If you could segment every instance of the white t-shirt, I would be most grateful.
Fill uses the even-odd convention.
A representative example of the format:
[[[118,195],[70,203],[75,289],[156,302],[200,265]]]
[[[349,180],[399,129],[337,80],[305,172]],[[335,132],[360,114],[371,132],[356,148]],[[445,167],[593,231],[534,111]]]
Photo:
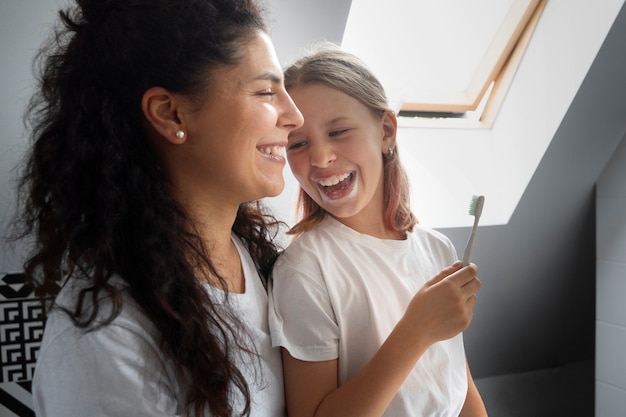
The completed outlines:
[[[85,332],[75,327],[66,314],[54,309],[48,318],[33,381],[33,403],[38,417],[83,417],[88,416],[143,417],[180,416],[185,395],[171,364],[160,352],[158,331],[127,293],[124,293],[122,313],[110,324],[93,332]],[[285,412],[281,358],[279,349],[271,347],[267,319],[267,295],[250,256],[239,240],[233,236],[242,261],[246,290],[241,294],[229,294],[233,306],[247,325],[256,344],[259,360],[248,357],[240,368],[251,388],[251,417],[285,417]],[[66,284],[56,302],[68,306],[74,306],[75,287]],[[222,292],[207,285],[207,291]],[[237,404],[236,410],[241,410],[241,405]],[[116,280],[123,286],[123,280]]]
[[[456,252],[451,242],[439,232],[417,225],[406,240],[383,240],[359,233],[328,216],[319,226],[296,239],[276,261],[270,291],[270,327],[273,346],[284,346],[295,358],[307,361],[321,361],[338,359],[339,384],[343,384],[364,367],[383,343],[404,313],[412,297],[426,281],[457,260]],[[387,417],[457,417],[464,403],[467,391],[467,373],[462,333],[451,339],[433,344],[421,357],[384,414]]]

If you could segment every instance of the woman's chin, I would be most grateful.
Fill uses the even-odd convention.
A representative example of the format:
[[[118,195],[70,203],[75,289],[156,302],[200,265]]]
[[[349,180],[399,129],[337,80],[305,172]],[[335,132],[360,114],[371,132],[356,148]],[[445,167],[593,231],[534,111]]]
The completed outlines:
[[[264,188],[264,195],[258,198],[271,197],[275,197],[281,194],[285,187],[285,183],[284,179],[281,174],[280,178],[276,178],[271,181],[267,182]]]

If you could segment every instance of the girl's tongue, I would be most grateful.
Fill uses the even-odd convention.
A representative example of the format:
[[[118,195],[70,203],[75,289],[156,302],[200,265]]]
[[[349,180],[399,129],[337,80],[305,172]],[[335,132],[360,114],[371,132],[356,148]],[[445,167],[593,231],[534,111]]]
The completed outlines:
[[[355,173],[351,173],[346,177],[337,183],[333,185],[320,185],[320,188],[325,195],[331,199],[336,199],[342,197],[350,192],[352,188],[352,181]]]

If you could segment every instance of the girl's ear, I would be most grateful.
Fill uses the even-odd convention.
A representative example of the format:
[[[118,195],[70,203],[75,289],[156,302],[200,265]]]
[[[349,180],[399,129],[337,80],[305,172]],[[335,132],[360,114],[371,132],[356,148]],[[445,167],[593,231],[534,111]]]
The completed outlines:
[[[381,146],[381,152],[385,154],[389,153],[389,149],[394,149],[396,143],[397,123],[397,119],[394,112],[390,110],[388,110],[383,113],[382,120],[383,136]]]
[[[187,140],[183,123],[179,116],[179,98],[164,88],[160,87],[152,87],[145,92],[142,98],[142,109],[144,116],[156,132],[160,134],[164,139],[173,144],[182,144]]]

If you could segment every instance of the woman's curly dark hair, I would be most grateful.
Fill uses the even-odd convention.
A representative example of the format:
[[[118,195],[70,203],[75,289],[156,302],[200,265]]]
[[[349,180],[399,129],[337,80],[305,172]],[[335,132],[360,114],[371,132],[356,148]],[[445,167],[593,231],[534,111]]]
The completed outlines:
[[[159,329],[163,348],[175,363],[190,395],[184,400],[187,415],[232,416],[238,411],[249,415],[250,393],[247,382],[229,356],[229,339],[240,347],[253,350],[241,335],[236,317],[225,317],[216,300],[211,300],[196,274],[198,264],[215,274],[211,259],[183,208],[172,198],[167,179],[147,135],[140,104],[143,92],[156,85],[195,98],[207,93],[207,79],[215,68],[237,64],[244,46],[254,33],[266,30],[259,6],[250,0],[77,0],[77,7],[59,12],[61,23],[38,56],[39,88],[27,112],[33,143],[20,179],[21,214],[19,220],[21,236],[34,235],[36,246],[24,266],[27,279],[41,297],[53,301],[66,275],[81,278],[90,283],[70,314],[76,325],[90,331],[113,320],[121,309],[121,293],[109,282],[114,273],[126,280],[128,291]],[[267,277],[279,250],[274,243],[279,223],[256,202],[241,204],[233,228],[249,250],[262,276]],[[115,308],[104,323],[96,320],[99,299],[111,295]],[[244,410],[233,410],[232,392],[238,390],[246,400]],[[94,303],[94,309],[85,309],[86,302]]]

